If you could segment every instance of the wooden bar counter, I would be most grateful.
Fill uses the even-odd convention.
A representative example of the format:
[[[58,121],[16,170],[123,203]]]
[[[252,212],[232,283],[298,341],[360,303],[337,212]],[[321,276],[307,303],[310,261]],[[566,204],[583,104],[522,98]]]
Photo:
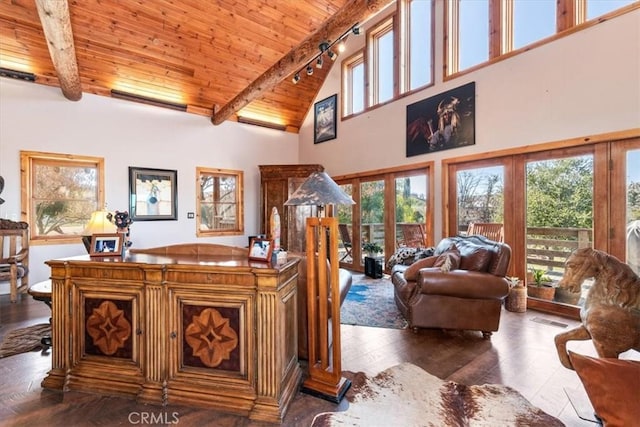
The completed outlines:
[[[96,392],[104,394],[130,396],[141,402],[161,405],[180,404],[211,408],[242,414],[259,421],[281,422],[301,380],[301,371],[297,357],[296,304],[298,258],[277,266],[248,260],[247,249],[210,244],[184,244],[146,250],[129,251],[124,257],[94,257],[84,256],[50,261],[52,285],[52,368],[41,384],[45,388]]]

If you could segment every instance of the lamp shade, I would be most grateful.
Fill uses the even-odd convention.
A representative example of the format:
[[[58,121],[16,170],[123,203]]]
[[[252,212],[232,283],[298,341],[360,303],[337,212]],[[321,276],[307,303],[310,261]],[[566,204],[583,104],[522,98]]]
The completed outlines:
[[[283,205],[288,206],[299,206],[308,205],[315,206],[338,205],[351,205],[355,204],[352,198],[341,189],[339,185],[324,172],[313,172]]]
[[[109,221],[107,217],[108,213],[105,209],[101,211],[94,211],[91,215],[89,222],[83,231],[83,235],[101,234],[108,233],[117,233],[117,228],[114,224]]]

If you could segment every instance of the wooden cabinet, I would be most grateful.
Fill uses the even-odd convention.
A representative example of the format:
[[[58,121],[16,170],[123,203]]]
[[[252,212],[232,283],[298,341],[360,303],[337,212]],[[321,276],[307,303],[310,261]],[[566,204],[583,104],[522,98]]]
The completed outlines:
[[[262,233],[268,234],[271,211],[274,206],[278,209],[281,221],[281,247],[288,251],[300,253],[305,251],[304,238],[305,234],[306,218],[317,214],[316,207],[303,206],[297,207],[284,206],[284,203],[297,188],[308,178],[311,173],[324,171],[324,166],[317,164],[303,164],[301,165],[260,165],[261,183],[260,225]]]
[[[41,385],[46,388],[86,391],[109,395],[131,396],[143,403],[199,406],[242,414],[256,420],[279,424],[296,392],[302,375],[297,358],[296,320],[297,258],[290,258],[286,264],[275,266],[265,263],[249,261],[247,249],[228,247],[226,255],[221,254],[219,245],[178,245],[165,253],[129,254],[125,257],[76,258],[50,261],[52,284],[52,368]]]

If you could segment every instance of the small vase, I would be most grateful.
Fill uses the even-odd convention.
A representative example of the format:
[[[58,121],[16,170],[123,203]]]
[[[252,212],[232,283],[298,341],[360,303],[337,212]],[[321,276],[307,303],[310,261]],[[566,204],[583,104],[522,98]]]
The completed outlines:
[[[517,286],[511,288],[505,300],[505,307],[508,311],[521,313],[526,312],[527,306],[527,288],[523,286]]]

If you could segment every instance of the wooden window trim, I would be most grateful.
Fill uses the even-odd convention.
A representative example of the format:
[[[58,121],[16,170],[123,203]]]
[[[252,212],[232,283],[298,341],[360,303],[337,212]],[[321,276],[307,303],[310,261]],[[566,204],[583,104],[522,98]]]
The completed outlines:
[[[81,165],[83,164],[97,168],[97,192],[96,209],[105,206],[104,177],[104,159],[100,157],[86,156],[34,151],[20,151],[21,181],[21,219],[33,226],[33,218],[31,218],[31,209],[33,193],[32,190],[32,172],[34,160],[41,162],[46,162],[54,164]],[[37,236],[32,231],[30,234],[30,245],[37,245],[60,244],[72,244],[81,243],[82,236],[78,235],[66,236]]]
[[[435,29],[435,2],[430,0],[430,36],[431,42],[428,48],[431,66],[429,72],[429,82],[424,85],[411,89],[411,57],[412,53],[411,46],[411,4],[417,0],[402,0],[398,5],[397,36],[396,38],[398,46],[395,51],[399,53],[397,66],[398,74],[397,82],[398,88],[398,95],[417,91],[433,85],[435,73],[434,72],[434,51]]]
[[[366,110],[366,93],[363,81],[363,93],[364,97],[363,102],[363,111],[353,112],[354,94],[353,69],[362,64],[364,68],[364,74],[366,77],[366,67],[364,57],[364,49],[361,49],[342,61],[342,89],[343,97],[341,118],[344,118],[361,113]]]
[[[395,14],[384,19],[368,32],[367,40],[368,46],[367,50],[368,54],[367,60],[368,68],[367,73],[369,82],[368,83],[369,92],[367,97],[369,101],[366,105],[371,106],[378,105],[382,103],[386,103],[397,99],[397,60],[394,59],[393,74],[393,90],[392,99],[380,102],[379,97],[380,80],[378,76],[379,72],[379,39],[392,32],[393,36],[393,45],[394,47],[393,58],[397,58],[397,42],[397,30],[395,27]]]
[[[489,60],[463,70],[459,70],[459,0],[446,0],[444,10],[444,62],[443,67],[444,73],[443,80],[447,81],[478,70],[519,54],[547,44],[572,34],[602,23],[640,8],[640,2],[633,3],[610,12],[592,20],[586,21],[586,0],[558,0],[556,11],[557,33],[517,49],[513,50],[506,50],[507,46],[512,46],[513,32],[513,15],[508,16],[508,10],[503,11],[503,1],[509,6],[511,0],[489,0],[490,32],[490,45]],[[503,40],[507,35],[511,40]]]
[[[350,174],[341,175],[332,177],[338,185],[352,184],[352,197],[355,201],[360,199],[360,183],[370,181],[381,180],[385,181],[385,194],[384,199],[385,211],[395,212],[395,179],[399,177],[413,176],[424,174],[427,180],[427,187],[425,221],[427,240],[427,245],[433,245],[434,215],[434,194],[435,189],[434,178],[434,161],[420,163],[380,169]],[[391,255],[395,250],[395,223],[385,214],[385,253]],[[348,267],[362,272],[364,267],[360,263],[361,252],[360,245],[360,233],[353,233],[352,237],[353,251],[353,263]],[[360,206],[357,202],[353,207],[352,218],[352,226],[354,230],[361,230],[361,217]]]
[[[240,235],[244,234],[244,172],[240,170],[233,170],[216,168],[200,167],[196,167],[196,178],[195,182],[196,188],[196,237],[226,236],[231,235]],[[200,178],[202,174],[222,176],[233,176],[236,180],[236,227],[232,229],[216,230],[201,230],[200,226],[202,213],[199,194],[200,192]]]
[[[610,230],[610,224],[618,224],[623,213],[611,211],[616,201],[623,197],[625,189],[615,187],[609,192],[609,182],[619,180],[624,169],[620,164],[625,161],[621,153],[626,149],[640,147],[640,128],[630,130],[551,142],[442,160],[442,185],[445,198],[442,203],[443,237],[454,232],[457,221],[457,206],[454,200],[457,171],[488,166],[501,165],[505,166],[505,199],[510,198],[513,203],[509,206],[505,205],[505,216],[511,214],[512,224],[505,224],[505,242],[516,242],[516,229],[522,229],[525,223],[525,208],[522,199],[514,194],[524,194],[525,190],[523,178],[526,161],[548,159],[550,154],[558,158],[588,154],[594,155],[594,205],[593,242],[594,248],[604,250],[617,256],[624,254],[618,239],[614,241],[612,233],[624,233],[624,230]],[[528,307],[578,319],[579,308],[555,303],[533,300]],[[524,277],[523,264],[512,262],[508,275]],[[512,260],[523,260],[525,255],[520,245],[512,245]],[[607,200],[609,203],[595,203],[596,200]]]

